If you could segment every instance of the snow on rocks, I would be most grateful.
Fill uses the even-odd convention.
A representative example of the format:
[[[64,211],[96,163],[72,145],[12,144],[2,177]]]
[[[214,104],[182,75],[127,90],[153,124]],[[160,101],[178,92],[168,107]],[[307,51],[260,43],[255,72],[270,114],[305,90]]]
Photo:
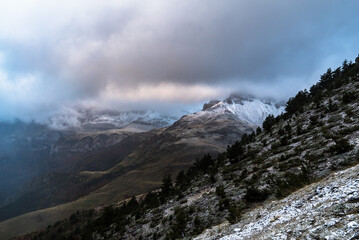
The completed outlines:
[[[264,205],[244,214],[240,222],[233,225],[223,224],[207,230],[195,239],[219,239],[223,240],[246,239],[324,239],[332,240],[337,239],[356,239],[359,235],[359,165],[343,171],[340,171],[321,181],[308,186],[279,201],[266,202]]]
[[[261,126],[266,117],[271,114],[277,116],[284,112],[284,106],[281,106],[273,102],[269,102],[264,100],[258,99],[244,99],[237,97],[233,97],[223,101],[221,101],[214,105],[199,112],[192,114],[186,115],[187,118],[192,120],[197,119],[212,119],[216,117],[224,114],[229,113],[236,117],[240,121],[244,122],[258,126]]]
[[[280,115],[284,110],[284,106],[277,107],[274,103],[267,103],[262,100],[256,99],[252,99],[250,100],[242,100],[238,103],[234,101],[231,103],[222,103],[222,107],[233,113],[235,115],[240,119],[247,122],[257,125],[261,125],[265,119],[269,114],[273,114],[275,116]]]

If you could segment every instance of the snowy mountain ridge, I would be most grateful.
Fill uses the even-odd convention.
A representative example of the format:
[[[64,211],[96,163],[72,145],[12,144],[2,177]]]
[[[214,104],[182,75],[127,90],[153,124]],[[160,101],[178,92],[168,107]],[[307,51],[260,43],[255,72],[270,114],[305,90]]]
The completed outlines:
[[[92,131],[100,131],[114,129],[126,129],[131,132],[139,132],[148,131],[152,129],[166,127],[171,125],[181,116],[178,114],[184,114],[188,121],[195,120],[203,121],[222,116],[225,114],[230,114],[241,122],[248,123],[251,125],[259,126],[269,114],[276,116],[281,114],[284,110],[284,105],[272,100],[268,100],[251,97],[244,97],[240,95],[232,94],[224,101],[212,100],[208,103],[204,104],[202,111],[198,111],[198,107],[193,108],[196,110],[186,109],[171,115],[157,112],[152,110],[140,111],[125,111],[99,110],[88,108],[68,108],[50,117],[47,124],[51,129],[60,130]]]
[[[231,95],[230,97],[222,101],[213,100],[206,104],[204,106],[202,111],[192,114],[188,115],[188,118],[192,118],[194,120],[201,120],[213,118],[225,114],[231,114],[240,121],[248,123],[254,125],[260,126],[268,115],[273,114],[271,115],[277,116],[284,112],[285,106],[277,102],[254,98],[246,98],[234,95]]]
[[[48,124],[51,128],[59,130],[73,129],[77,130],[92,131],[102,130],[119,129],[128,128],[131,132],[131,128],[135,132],[141,131],[140,132],[171,125],[176,120],[176,116],[163,115],[157,112],[153,111],[99,111],[88,109],[83,109],[75,110],[71,110],[61,114],[57,114],[51,117]]]

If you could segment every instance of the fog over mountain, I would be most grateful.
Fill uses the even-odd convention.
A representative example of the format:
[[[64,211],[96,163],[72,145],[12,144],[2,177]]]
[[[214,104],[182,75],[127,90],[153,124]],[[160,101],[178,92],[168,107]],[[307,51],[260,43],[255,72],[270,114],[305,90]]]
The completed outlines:
[[[232,92],[244,92],[258,96],[285,99],[299,90],[316,82],[327,67],[339,65],[338,59],[353,58],[358,51],[359,36],[355,31],[359,18],[357,11],[359,3],[355,1],[338,1],[330,0],[289,2],[284,0],[264,1],[243,0],[209,1],[205,4],[201,1],[124,1],[66,0],[56,3],[43,0],[20,1],[15,0],[1,5],[0,12],[3,20],[0,24],[0,120],[16,119],[44,121],[55,114],[71,111],[77,106],[123,111],[132,110],[152,110],[168,114],[174,111],[186,109],[214,98],[222,99]]]

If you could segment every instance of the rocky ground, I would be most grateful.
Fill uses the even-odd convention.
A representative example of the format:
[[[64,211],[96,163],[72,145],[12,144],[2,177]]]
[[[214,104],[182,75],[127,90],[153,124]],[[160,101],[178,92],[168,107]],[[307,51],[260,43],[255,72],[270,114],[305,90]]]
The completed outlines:
[[[247,239],[325,239],[329,240],[342,239],[359,239],[359,165],[343,171],[336,172],[329,177],[317,183],[312,184],[302,189],[279,201],[269,201],[251,211],[244,213],[239,223],[231,225],[227,222],[207,230],[196,238],[196,240],[205,239],[220,239],[222,240]]]

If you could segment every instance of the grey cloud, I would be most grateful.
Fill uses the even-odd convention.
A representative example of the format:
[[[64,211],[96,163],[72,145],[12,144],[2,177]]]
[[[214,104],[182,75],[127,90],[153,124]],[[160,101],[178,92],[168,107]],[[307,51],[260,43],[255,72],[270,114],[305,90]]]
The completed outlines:
[[[178,84],[189,86],[201,84],[206,86],[221,87],[234,91],[246,89],[256,95],[266,94],[287,97],[303,86],[308,86],[316,81],[324,69],[340,62],[345,58],[353,58],[359,51],[359,36],[357,28],[359,16],[356,12],[359,7],[359,3],[355,1],[323,1],[250,0],[238,1],[234,0],[220,1],[158,1],[129,3],[126,7],[108,6],[98,11],[94,11],[83,20],[70,19],[55,31],[46,36],[46,32],[38,34],[45,37],[28,41],[15,41],[0,39],[0,47],[10,56],[8,60],[8,70],[20,73],[41,73],[45,85],[55,82],[58,86],[55,100],[57,104],[62,101],[75,101],[100,98],[102,93],[110,86],[115,86],[123,91],[133,91],[145,85],[157,85],[165,83]],[[276,90],[261,89],[269,86]],[[84,6],[84,12],[90,6]]]
[[[349,38],[356,38],[354,26],[349,27],[345,26],[353,21],[343,21],[346,17],[357,18],[354,11],[355,7],[332,1],[320,1],[315,3],[279,1],[220,1],[208,1],[205,6],[202,2],[195,1],[190,3],[186,2],[181,4],[165,3],[163,16],[155,16],[156,11],[146,13],[151,16],[133,18],[121,29],[116,29],[104,39],[96,35],[94,39],[88,39],[75,43],[73,47],[80,49],[90,41],[100,39],[98,49],[94,50],[93,55],[83,60],[73,72],[77,78],[93,78],[93,82],[105,82],[110,79],[123,86],[152,82],[156,83],[168,81],[189,84],[198,82],[207,83],[214,83],[231,79],[257,81],[261,80],[270,81],[281,76],[305,76],[313,72],[327,55],[336,54],[341,50],[338,45],[326,46],[331,41],[345,41]],[[113,21],[111,18],[105,22],[116,25],[119,21]],[[66,66],[66,57],[62,66]]]

